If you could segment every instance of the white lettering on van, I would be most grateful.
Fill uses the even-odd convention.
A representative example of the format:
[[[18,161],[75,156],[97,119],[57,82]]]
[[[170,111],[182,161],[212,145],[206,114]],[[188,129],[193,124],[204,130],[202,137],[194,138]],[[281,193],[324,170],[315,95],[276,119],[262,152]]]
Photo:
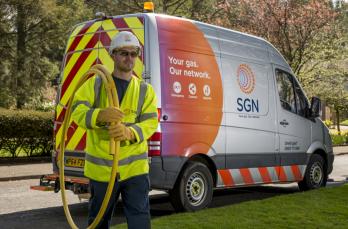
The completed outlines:
[[[182,70],[181,69],[177,69],[173,67],[170,67],[169,70],[170,74],[173,75],[181,75]]]
[[[194,68],[198,68],[199,67],[196,61],[192,60],[186,60],[185,63],[187,68],[192,68],[190,67]]]
[[[170,64],[179,65],[183,65],[184,64],[184,60],[182,59],[178,59],[174,57],[170,56],[168,56],[170,63]]]
[[[197,78],[203,78],[210,79],[208,72],[203,72],[191,70],[184,70],[184,76],[192,77]]]

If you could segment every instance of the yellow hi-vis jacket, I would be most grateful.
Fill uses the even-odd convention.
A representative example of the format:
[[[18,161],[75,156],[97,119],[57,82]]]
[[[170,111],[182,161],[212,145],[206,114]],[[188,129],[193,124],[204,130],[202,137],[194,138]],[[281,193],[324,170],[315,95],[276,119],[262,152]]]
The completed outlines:
[[[137,141],[122,141],[120,144],[119,171],[118,169],[119,178],[119,182],[135,176],[149,173],[149,168],[147,151],[148,151],[147,139],[154,133],[158,126],[157,99],[152,86],[133,76],[130,82],[120,105],[120,110],[125,113],[125,117],[122,119],[122,123],[131,128],[135,135]],[[87,80],[79,89],[76,93],[73,103],[73,107],[72,118],[78,125],[87,129],[86,153],[84,171],[85,176],[91,179],[104,182],[109,181],[111,173],[113,156],[109,154],[109,142],[110,138],[106,127],[99,127],[96,122],[97,116],[101,109],[109,106],[105,88],[100,77],[94,76]]]

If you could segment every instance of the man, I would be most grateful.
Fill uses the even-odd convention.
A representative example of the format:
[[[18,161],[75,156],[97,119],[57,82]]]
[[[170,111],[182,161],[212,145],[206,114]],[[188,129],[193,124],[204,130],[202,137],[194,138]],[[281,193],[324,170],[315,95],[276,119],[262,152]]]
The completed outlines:
[[[137,38],[130,32],[123,31],[118,33],[113,39],[109,48],[109,52],[114,62],[113,78],[116,85],[120,105],[120,109],[108,107],[108,101],[106,91],[101,82],[101,78],[97,76],[93,77],[86,81],[76,93],[73,108],[72,119],[87,130],[87,140],[84,173],[90,180],[91,197],[89,203],[88,225],[92,223],[99,211],[107,188],[112,166],[112,157],[109,153],[109,139],[114,138],[120,142],[120,157],[116,183],[107,210],[97,228],[109,228],[112,214],[119,194],[121,194],[128,225],[128,228],[150,228],[150,218],[148,194],[149,190],[149,179],[148,175],[149,169],[147,154],[147,140],[155,131],[158,125],[156,96],[152,87],[141,80],[132,75],[135,62],[141,51],[141,47]],[[122,123],[110,126],[110,122],[120,122]]]

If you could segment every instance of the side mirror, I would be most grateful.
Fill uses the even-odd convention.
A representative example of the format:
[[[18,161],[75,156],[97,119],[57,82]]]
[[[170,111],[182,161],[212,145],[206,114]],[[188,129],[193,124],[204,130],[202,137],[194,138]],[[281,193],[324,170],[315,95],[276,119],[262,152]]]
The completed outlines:
[[[319,117],[321,113],[321,100],[317,97],[312,97],[311,102],[310,112],[310,116],[313,118]]]

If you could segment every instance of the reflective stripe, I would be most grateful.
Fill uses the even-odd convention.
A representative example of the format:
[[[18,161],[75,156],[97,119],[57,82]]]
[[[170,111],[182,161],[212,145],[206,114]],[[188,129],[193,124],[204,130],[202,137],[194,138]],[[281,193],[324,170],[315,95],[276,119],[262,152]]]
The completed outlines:
[[[87,107],[91,107],[91,104],[87,101],[76,101],[72,108],[72,113],[77,107],[78,106],[82,104],[86,105]]]
[[[113,160],[110,160],[96,157],[87,153],[86,152],[85,160],[92,163],[97,165],[104,166],[112,167],[113,165]],[[136,161],[146,159],[148,158],[148,155],[146,151],[145,153],[144,153],[137,155],[133,155],[127,158],[125,158],[121,160],[119,160],[118,165],[121,166],[125,165],[130,164]]]
[[[86,152],[85,160],[94,164],[104,166],[112,167],[113,165],[113,160],[110,160],[96,157],[91,155],[87,153]]]
[[[144,113],[146,114],[141,114],[138,120],[141,122],[146,120],[149,119],[153,118],[157,118],[157,113]]]
[[[138,133],[140,141],[141,143],[144,139],[143,134],[141,128],[136,125],[131,125],[130,127],[134,128],[137,133]]]
[[[128,127],[134,124],[135,123],[125,123],[127,122],[123,123],[124,125]]]
[[[135,161],[140,160],[147,159],[148,157],[148,155],[146,151],[145,153],[144,153],[137,155],[133,155],[127,158],[120,160],[119,161],[118,165],[121,166],[125,165],[130,164]]]
[[[86,114],[86,123],[85,123],[87,128],[90,129],[92,129],[92,116],[95,109],[93,108],[89,110],[88,110]]]
[[[147,90],[147,84],[143,81],[141,81],[140,85],[140,89],[138,101],[137,112],[137,122],[139,122],[141,112],[143,104],[144,104],[146,94]]]
[[[95,83],[94,86],[94,107],[99,107],[100,103],[100,99],[101,89],[102,79],[100,77],[96,77]]]

